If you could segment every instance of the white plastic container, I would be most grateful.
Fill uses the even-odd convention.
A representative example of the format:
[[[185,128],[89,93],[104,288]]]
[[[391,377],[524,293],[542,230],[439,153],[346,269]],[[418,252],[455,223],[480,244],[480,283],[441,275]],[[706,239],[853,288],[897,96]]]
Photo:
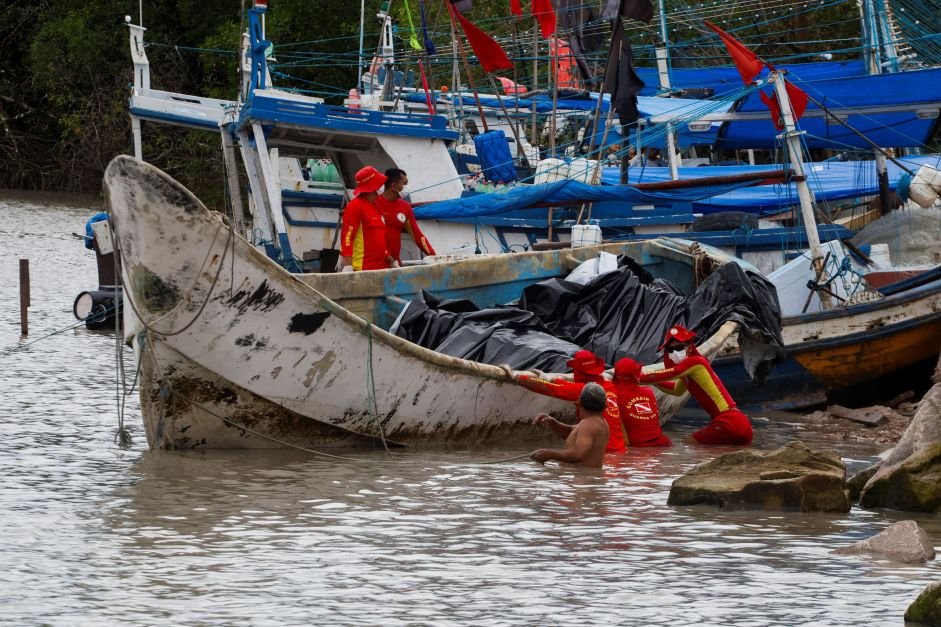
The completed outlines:
[[[913,178],[909,190],[909,198],[924,208],[931,207],[938,198],[941,193],[941,170],[936,169],[928,165],[922,165]]]
[[[571,232],[571,244],[572,248],[597,245],[602,243],[602,236],[600,226],[592,224],[586,224],[582,225],[573,225]]]
[[[568,165],[561,159],[550,158],[539,161],[537,165],[534,183],[539,184],[550,183],[567,178],[568,172]]]

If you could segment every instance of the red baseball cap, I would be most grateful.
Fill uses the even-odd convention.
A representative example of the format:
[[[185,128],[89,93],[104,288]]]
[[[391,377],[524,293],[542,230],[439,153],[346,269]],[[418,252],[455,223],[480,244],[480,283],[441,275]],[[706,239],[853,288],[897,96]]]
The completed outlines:
[[[641,364],[630,358],[626,357],[617,361],[614,368],[614,377],[617,379],[637,379],[643,370]]]
[[[605,369],[605,363],[600,359],[591,351],[582,349],[576,352],[572,359],[569,360],[565,363],[574,370],[591,375],[601,375]]]
[[[356,187],[353,192],[354,196],[364,193],[375,192],[386,182],[387,177],[372,166],[367,166],[356,172],[355,177]]]
[[[687,329],[681,325],[674,325],[666,333],[662,344],[658,348],[658,350],[663,350],[667,343],[673,340],[685,344],[697,337],[696,333]]]

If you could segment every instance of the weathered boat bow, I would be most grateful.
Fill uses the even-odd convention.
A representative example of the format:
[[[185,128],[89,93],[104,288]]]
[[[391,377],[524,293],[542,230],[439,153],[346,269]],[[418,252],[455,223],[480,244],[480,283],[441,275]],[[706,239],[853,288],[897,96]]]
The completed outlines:
[[[141,396],[150,443],[160,447],[228,446],[351,445],[367,443],[376,438],[407,442],[437,440],[484,441],[531,433],[529,421],[534,411],[568,411],[567,404],[549,399],[534,405],[531,393],[507,381],[499,368],[448,357],[406,342],[366,322],[295,278],[232,232],[193,195],[157,168],[123,155],[110,164],[104,176],[118,242],[124,261],[122,269],[131,312],[140,319],[132,340],[142,366]]]
[[[218,214],[209,211],[195,196],[159,169],[123,155],[109,164],[104,178],[126,290],[126,330],[140,363],[142,412],[151,447],[185,448],[373,446],[377,440],[403,444],[431,442],[467,445],[498,442],[518,444],[545,436],[531,425],[532,416],[545,410],[561,417],[572,416],[572,404],[536,394],[508,380],[502,368],[439,353],[384,331],[409,299],[425,288],[446,297],[477,298],[492,305],[515,299],[525,285],[564,274],[566,267],[596,257],[599,251],[626,252],[695,287],[693,244],[664,240],[481,257],[461,261],[343,275],[292,275],[232,231]],[[713,333],[699,350],[712,356],[737,340],[736,323],[730,321]],[[663,400],[662,418],[671,417],[686,399]],[[714,250],[714,262],[745,264]]]

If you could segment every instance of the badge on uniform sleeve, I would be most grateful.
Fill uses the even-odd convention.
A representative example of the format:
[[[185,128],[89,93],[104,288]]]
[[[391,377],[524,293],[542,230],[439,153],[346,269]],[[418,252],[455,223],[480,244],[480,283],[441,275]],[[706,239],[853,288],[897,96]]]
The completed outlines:
[[[403,224],[405,223],[407,218],[405,214],[400,212],[401,213],[397,213],[396,217],[399,222]]]

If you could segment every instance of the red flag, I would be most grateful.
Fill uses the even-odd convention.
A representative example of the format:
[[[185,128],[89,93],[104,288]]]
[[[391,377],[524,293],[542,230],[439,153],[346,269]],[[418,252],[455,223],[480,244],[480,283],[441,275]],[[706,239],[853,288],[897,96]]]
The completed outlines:
[[[743,45],[737,40],[727,33],[708,21],[704,21],[705,25],[718,34],[723,41],[739,72],[743,80],[746,85],[751,84],[759,73],[765,64],[750,50]]]
[[[552,6],[551,0],[532,0],[531,12],[533,16],[539,23],[542,36],[545,38],[552,36],[556,31],[556,16]]]
[[[795,121],[799,120],[805,111],[808,101],[808,96],[804,91],[788,82],[785,82],[785,86],[791,106]],[[784,126],[783,119],[778,101],[776,95],[771,96],[767,95],[763,92],[758,92],[764,104],[770,109],[772,119],[777,130],[783,130]]]
[[[522,8],[520,0],[510,0],[510,10],[512,14],[518,17],[522,17]]]
[[[486,72],[493,72],[500,69],[511,69],[513,65],[500,45],[488,35],[468,20],[458,11],[451,9],[452,13],[459,21],[463,29],[469,44],[474,51],[481,65]]]

